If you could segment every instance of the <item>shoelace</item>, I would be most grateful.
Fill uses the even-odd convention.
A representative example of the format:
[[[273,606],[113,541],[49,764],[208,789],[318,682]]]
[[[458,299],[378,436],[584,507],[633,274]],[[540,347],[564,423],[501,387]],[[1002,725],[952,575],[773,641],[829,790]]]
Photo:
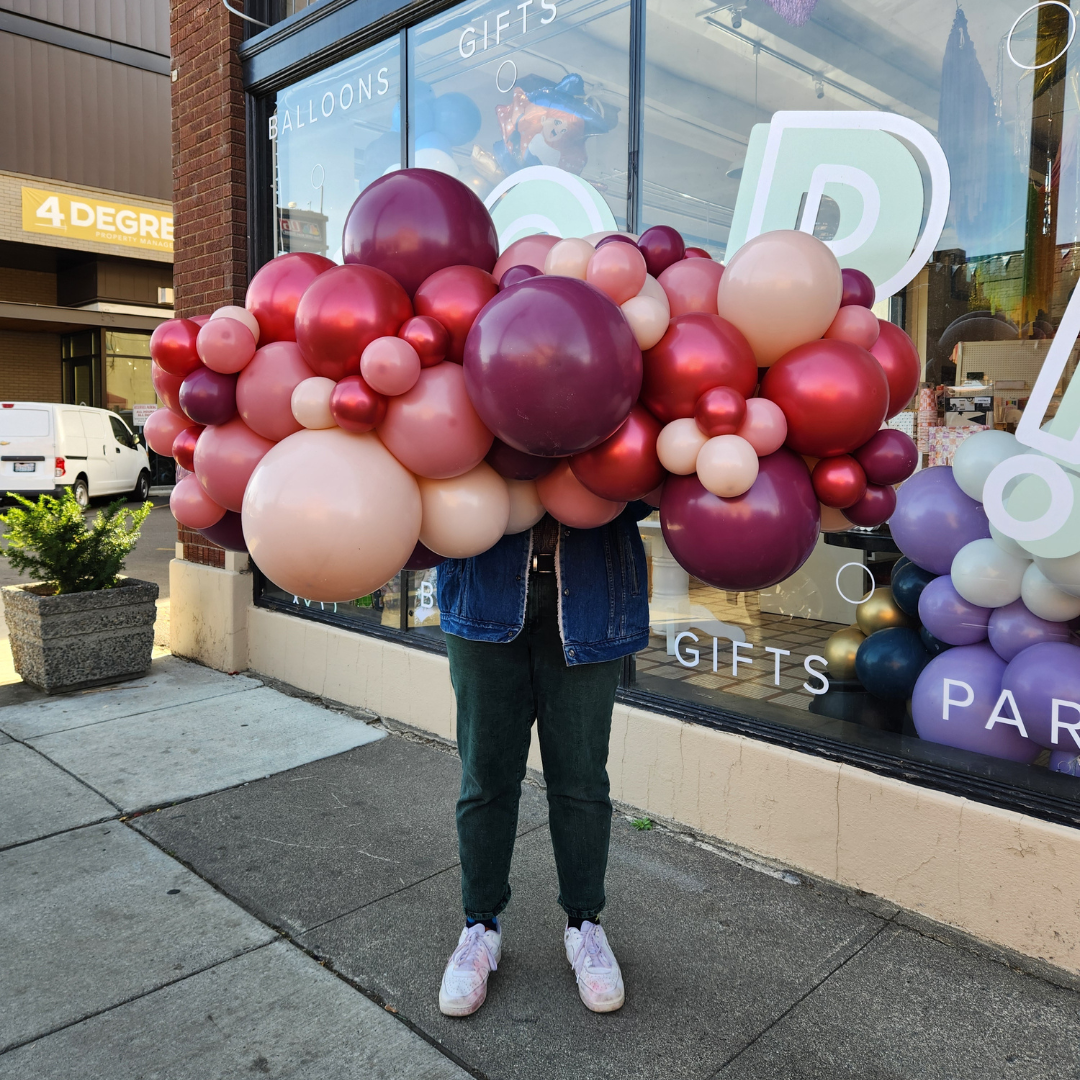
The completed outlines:
[[[587,966],[592,972],[607,972],[613,970],[608,962],[604,950],[604,942],[600,935],[601,929],[598,924],[590,923],[581,930],[581,941],[574,955],[573,968],[575,972],[579,972],[582,966]]]
[[[451,965],[456,968],[468,965],[476,969],[481,969],[486,966],[491,971],[497,970],[497,964],[494,956],[485,938],[486,927],[481,923],[468,928],[465,939],[459,944],[451,958]]]

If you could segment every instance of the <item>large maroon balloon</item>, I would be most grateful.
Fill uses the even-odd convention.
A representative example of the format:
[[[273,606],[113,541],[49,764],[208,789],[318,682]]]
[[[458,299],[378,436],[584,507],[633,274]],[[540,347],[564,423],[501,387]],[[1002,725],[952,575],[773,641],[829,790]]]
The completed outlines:
[[[909,436],[898,430],[886,428],[878,431],[868,442],[856,450],[854,456],[863,468],[869,482],[880,485],[891,485],[901,483],[913,474],[918,463],[918,448]]]
[[[843,288],[842,297],[840,306],[860,306],[868,309],[872,307],[875,301],[876,289],[871,279],[864,272],[851,268],[844,268],[842,272]]]
[[[176,377],[183,378],[203,364],[196,351],[196,340],[200,326],[191,319],[172,319],[159,324],[152,333],[149,345],[150,352],[153,359],[164,371]]]
[[[500,475],[507,479],[520,480],[535,480],[549,473],[558,463],[556,458],[534,456],[515,449],[496,437],[484,460]]]
[[[800,457],[783,448],[759,460],[759,474],[749,491],[735,498],[720,498],[707,491],[694,474],[667,477],[661,498],[660,515],[664,538],[678,563],[691,574],[719,589],[752,592],[773,586],[797,571],[813,551],[819,532],[819,506],[806,465]]]
[[[617,306],[599,290],[580,280],[559,276],[544,276],[530,279],[499,293],[479,314],[466,341],[464,364],[465,383],[470,397],[482,420],[500,439],[522,452],[548,457],[565,456],[590,449],[617,431],[640,394],[642,374],[641,354],[628,323]]]
[[[879,320],[879,335],[877,341],[871,346],[870,351],[884,370],[889,385],[890,397],[886,419],[892,418],[907,407],[918,388],[922,375],[921,361],[916,348],[910,337],[899,326],[884,320]]]
[[[263,266],[252,279],[246,292],[245,307],[256,317],[260,331],[258,344],[262,346],[274,341],[296,341],[294,322],[296,313],[301,297],[317,276],[336,266],[331,260],[313,253],[299,252],[281,255]]]
[[[753,394],[758,378],[756,361],[750,346],[743,334],[729,322],[716,315],[691,313],[673,318],[662,339],[644,354],[644,374],[641,398],[649,410],[663,425],[677,419],[694,417],[697,400],[709,389],[723,385],[735,389],[745,398]]]
[[[400,283],[411,298],[423,281],[440,269],[465,263],[491,273],[499,256],[496,229],[482,202],[470,188],[446,174],[428,169],[411,168],[394,171],[372,182],[353,203],[346,220],[342,244],[345,264],[358,263],[382,269]]]
[[[881,426],[889,406],[889,384],[878,362],[864,349],[846,341],[823,339],[803,344],[789,351],[768,369],[761,386],[761,395],[777,404],[785,414],[788,426],[787,445],[801,454],[819,457],[831,457],[850,453],[868,441]]]
[[[197,530],[205,537],[225,550],[243,553],[248,551],[243,535],[241,514],[235,511],[227,510],[224,516],[216,523],[208,528]]]
[[[455,265],[435,272],[420,285],[414,296],[414,305],[417,315],[433,318],[445,328],[450,337],[445,359],[462,364],[466,338],[479,312],[498,292],[499,288],[490,274],[473,266]]]
[[[656,444],[662,426],[641,403],[635,405],[621,427],[605,441],[592,449],[570,458],[570,466],[577,479],[593,494],[614,502],[625,502],[640,499],[655,489],[664,479],[665,471],[658,458]]]
[[[648,273],[657,278],[669,266],[683,258],[685,251],[684,240],[677,230],[668,225],[657,225],[646,230],[640,237],[637,244],[645,259]]]
[[[414,314],[410,301],[396,281],[384,272],[369,266],[346,265],[337,267],[319,276],[304,294],[296,311],[296,340],[305,361],[316,374],[337,381],[348,375],[359,374],[361,353],[376,338],[396,335],[403,323]]]
[[[236,413],[236,391],[237,375],[219,373],[201,366],[185,378],[180,388],[179,399],[182,410],[193,422],[204,426],[226,424]]]

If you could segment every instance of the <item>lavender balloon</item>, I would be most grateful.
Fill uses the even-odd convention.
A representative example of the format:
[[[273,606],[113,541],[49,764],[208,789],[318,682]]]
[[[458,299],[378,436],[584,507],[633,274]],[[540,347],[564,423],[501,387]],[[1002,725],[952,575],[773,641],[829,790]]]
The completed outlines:
[[[484,460],[506,479],[519,480],[535,480],[551,472],[558,463],[558,459],[534,456],[518,450],[496,438]]]
[[[1080,646],[1058,642],[1042,642],[1023,650],[1008,665],[1002,678],[1002,689],[1010,691],[1032,741],[1051,750],[1066,750],[1071,753],[1080,752],[1080,726],[1072,733],[1064,725],[1080,725]],[[1054,726],[1055,707],[1058,723],[1056,732]]]
[[[952,584],[951,577],[947,574],[929,582],[921,592],[918,602],[918,616],[927,630],[938,640],[954,646],[973,645],[986,639],[987,635],[991,609],[973,605],[960,596]]]
[[[1049,768],[1053,771],[1080,778],[1080,754],[1067,751],[1053,751],[1050,757]]]
[[[247,553],[248,549],[244,539],[241,521],[241,514],[233,511],[226,511],[225,515],[218,522],[206,529],[198,530],[207,539],[228,551]]]
[[[603,292],[584,282],[570,277],[542,276],[531,278],[500,292],[480,311],[466,339],[464,355],[465,384],[475,409],[491,432],[516,449],[536,456],[559,457],[590,449],[615,432],[624,421],[638,397],[642,381],[642,354],[621,311]]]
[[[193,421],[204,426],[226,424],[236,413],[236,387],[238,375],[234,374],[222,374],[205,367],[199,367],[184,378],[179,391],[179,401],[182,411]]]
[[[663,535],[674,557],[685,570],[718,589],[751,592],[771,587],[795,573],[813,551],[819,531],[819,506],[805,462],[789,450],[782,449],[759,460],[759,474],[749,491],[735,498],[719,498],[706,490],[695,475],[670,475],[664,483],[660,512]]]
[[[1010,604],[993,610],[990,615],[988,636],[991,645],[1006,662],[1010,662],[1023,650],[1032,645],[1047,641],[1068,642],[1072,637],[1067,625],[1044,620],[1033,614],[1020,599]]]
[[[912,718],[919,736],[925,740],[1014,761],[1029,763],[1041,752],[1040,745],[1022,735],[1014,725],[999,721],[988,730],[986,724],[998,699],[1006,664],[986,643],[950,649],[931,660],[919,676],[912,697]]]
[[[937,574],[949,574],[954,555],[969,542],[990,536],[988,520],[981,504],[965,494],[956,483],[950,466],[937,466],[918,472],[904,483],[898,491],[896,508],[889,522],[893,538],[900,549],[909,559],[925,569]]]

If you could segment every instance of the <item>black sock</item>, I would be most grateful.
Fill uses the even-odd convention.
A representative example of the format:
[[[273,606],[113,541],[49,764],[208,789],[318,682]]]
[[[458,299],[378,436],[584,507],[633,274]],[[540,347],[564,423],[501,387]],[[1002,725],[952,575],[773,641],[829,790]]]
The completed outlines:
[[[467,917],[466,922],[466,927],[471,927],[475,925],[479,922],[482,922],[486,929],[499,932],[499,929],[497,919],[483,920],[476,920]]]
[[[599,916],[591,919],[585,919],[573,917],[568,917],[568,927],[580,930],[584,921],[589,921],[595,924],[599,925]]]

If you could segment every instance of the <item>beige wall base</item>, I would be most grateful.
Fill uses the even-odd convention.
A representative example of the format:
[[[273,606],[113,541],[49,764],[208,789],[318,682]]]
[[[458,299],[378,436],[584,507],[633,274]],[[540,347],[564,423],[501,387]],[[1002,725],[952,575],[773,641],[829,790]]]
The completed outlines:
[[[762,856],[879,897],[991,943],[1080,975],[1080,831],[880,776],[861,769],[619,704],[614,712],[609,767],[613,797],[657,817],[668,818]],[[455,738],[455,705],[445,657],[252,606],[250,575],[174,561],[171,579],[173,651],[226,671],[246,667],[327,699],[359,707],[450,740]],[[540,766],[535,740],[529,765]]]

